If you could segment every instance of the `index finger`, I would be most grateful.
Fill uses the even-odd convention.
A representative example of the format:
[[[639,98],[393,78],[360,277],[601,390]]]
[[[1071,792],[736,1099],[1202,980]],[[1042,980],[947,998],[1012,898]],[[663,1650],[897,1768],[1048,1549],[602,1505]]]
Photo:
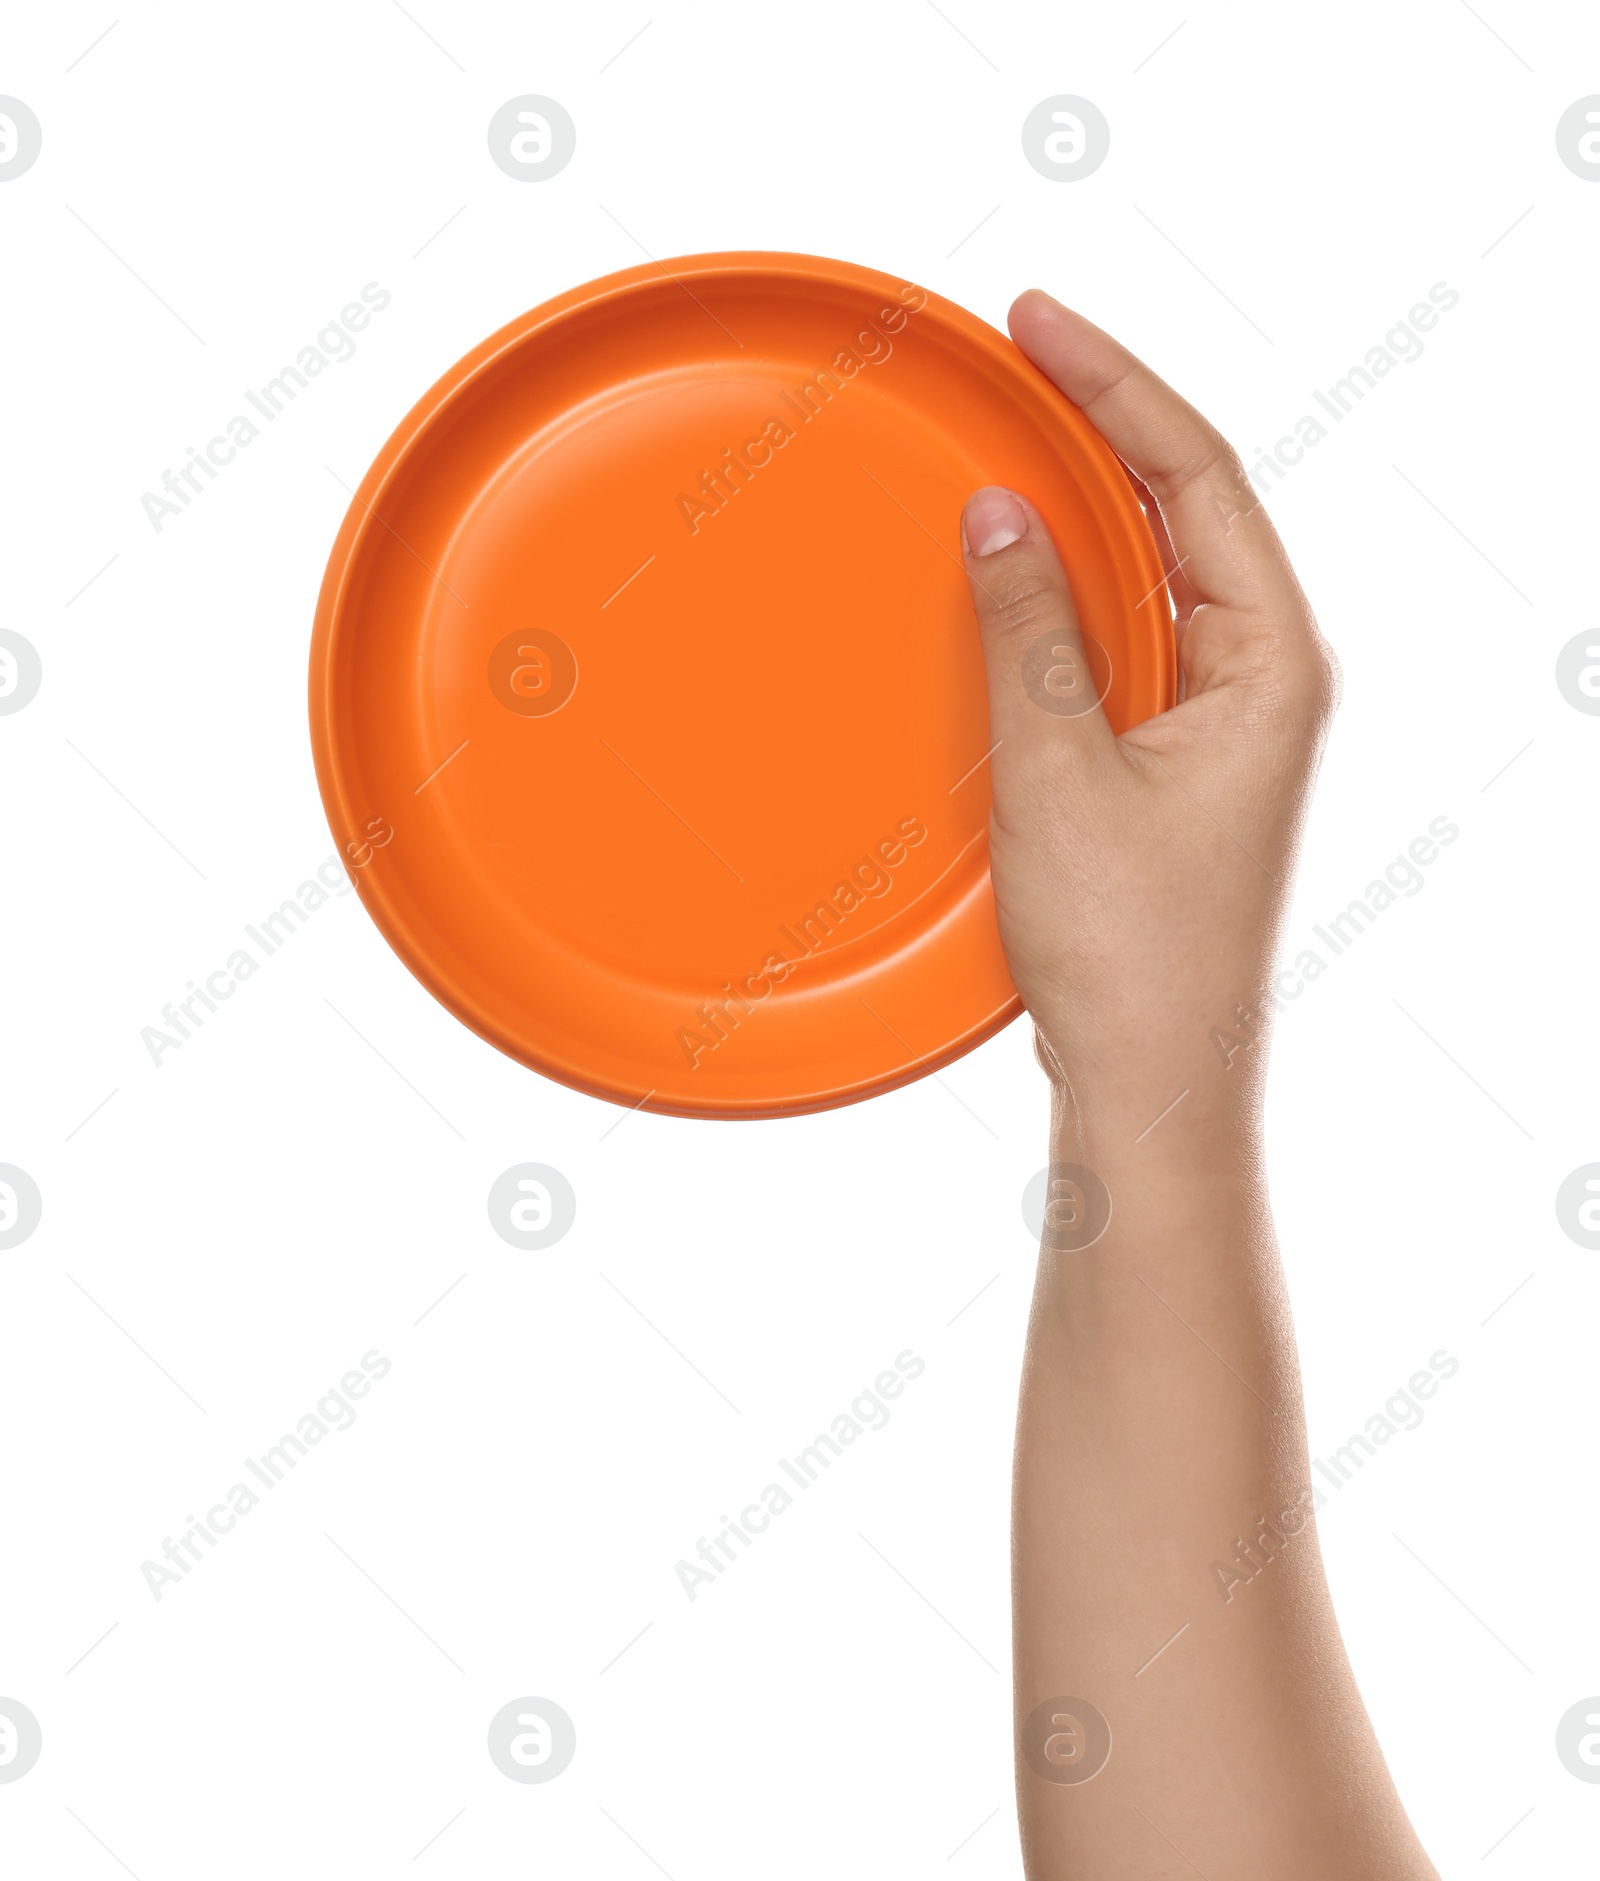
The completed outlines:
[[[1277,609],[1300,592],[1281,543],[1234,450],[1218,431],[1137,357],[1083,317],[1034,288],[1021,295],[1009,312],[1010,331],[1020,348],[1086,414],[1109,445],[1156,499],[1176,553],[1177,565],[1199,600],[1246,611]]]

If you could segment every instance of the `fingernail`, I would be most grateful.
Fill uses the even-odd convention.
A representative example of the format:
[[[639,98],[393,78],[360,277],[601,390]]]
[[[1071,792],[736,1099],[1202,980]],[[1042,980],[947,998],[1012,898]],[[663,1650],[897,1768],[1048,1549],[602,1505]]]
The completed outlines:
[[[977,557],[987,556],[1021,539],[1028,531],[1027,515],[1017,498],[1008,490],[995,486],[980,490],[969,499],[963,514],[963,528],[970,553]]]

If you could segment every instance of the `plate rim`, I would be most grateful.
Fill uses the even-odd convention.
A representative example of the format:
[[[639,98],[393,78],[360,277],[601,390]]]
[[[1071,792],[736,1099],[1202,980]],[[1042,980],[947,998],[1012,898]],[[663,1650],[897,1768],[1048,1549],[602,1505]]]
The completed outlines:
[[[384,490],[454,401],[501,357],[560,320],[668,279],[716,277],[793,278],[896,296],[905,286],[916,286],[932,307],[1008,376],[1032,376],[1060,406],[1112,508],[1139,522],[1129,533],[1153,585],[1134,618],[1166,591],[1165,574],[1145,512],[1121,464],[1089,419],[1005,335],[968,309],[929,288],[863,264],[791,251],[726,250],[652,261],[599,276],[541,302],[499,327],[455,361],[405,412],[374,457],[344,512],[319,587],[309,654],[309,731],[319,796],[344,869],[369,917],[404,968],[459,1022],[516,1063],[590,1097],[629,1109],[707,1121],[756,1121],[815,1114],[883,1095],[934,1074],[995,1036],[1025,1011],[1020,995],[1013,995],[939,1050],[891,1073],[874,1074],[813,1096],[786,1099],[718,1098],[694,1104],[638,1091],[538,1053],[514,1038],[437,966],[364,866],[351,866],[357,824],[332,731],[343,595],[365,537],[382,524],[375,507]],[[1176,701],[1176,643],[1169,620],[1158,640],[1157,692],[1164,712]]]

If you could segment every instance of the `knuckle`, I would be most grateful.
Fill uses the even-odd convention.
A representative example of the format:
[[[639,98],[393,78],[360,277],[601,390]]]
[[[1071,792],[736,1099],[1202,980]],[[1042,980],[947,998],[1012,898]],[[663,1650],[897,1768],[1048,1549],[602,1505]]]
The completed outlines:
[[[1246,470],[1241,455],[1227,438],[1208,424],[1205,439],[1199,448],[1198,467],[1193,474],[1195,478],[1208,477],[1226,481],[1235,492],[1249,488]]]
[[[1065,611],[1060,590],[1032,573],[1019,573],[1018,578],[995,592],[991,599],[990,618],[996,628],[1009,635],[1018,636],[1053,625],[1061,624]]]
[[[1323,656],[1325,671],[1325,715],[1330,720],[1339,710],[1343,700],[1344,690],[1344,678],[1342,665],[1332,648],[1323,643]]]
[[[1229,440],[1208,421],[1197,417],[1196,434],[1176,465],[1163,480],[1167,490],[1174,493],[1184,488],[1223,483],[1238,497],[1252,490],[1241,456]]]
[[[1309,630],[1287,631],[1272,636],[1264,647],[1261,668],[1276,711],[1297,722],[1313,726],[1326,726],[1337,710],[1342,690],[1342,675],[1338,659],[1313,625]]]

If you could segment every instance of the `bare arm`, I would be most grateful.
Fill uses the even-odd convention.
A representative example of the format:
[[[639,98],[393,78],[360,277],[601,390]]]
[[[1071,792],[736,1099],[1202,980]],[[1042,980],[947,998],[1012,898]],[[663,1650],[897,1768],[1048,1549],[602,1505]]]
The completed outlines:
[[[1077,632],[1069,588],[1038,513],[1003,491],[978,492],[964,514],[965,548],[988,666],[993,738],[992,867],[1002,938],[1053,1086],[1050,1195],[1019,1404],[1014,1503],[1015,1675],[1020,1820],[1030,1881],[1099,1876],[1292,1875],[1299,1881],[1419,1881],[1436,1876],[1401,1807],[1353,1681],[1327,1590],[1316,1534],[1298,1368],[1263,1171],[1261,1117],[1270,975],[1305,808],[1337,686],[1336,670],[1277,538],[1232,452],[1196,412],[1108,336],[1036,292],[1011,311],[1016,340],[1098,427],[1143,488],[1178,603],[1182,703],[1118,739],[1095,706],[1071,716],[1041,706],[1024,682],[1023,653],[1043,636],[1070,646]]]

